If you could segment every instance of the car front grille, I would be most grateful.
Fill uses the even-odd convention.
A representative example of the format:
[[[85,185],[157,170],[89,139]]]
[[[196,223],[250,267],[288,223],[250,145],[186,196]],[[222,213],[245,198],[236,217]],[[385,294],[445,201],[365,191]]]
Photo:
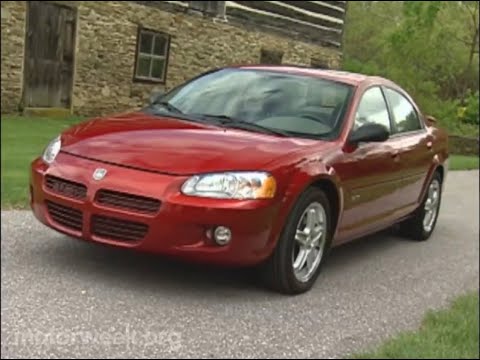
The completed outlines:
[[[54,202],[46,200],[46,203],[49,214],[53,221],[67,228],[77,231],[82,231],[83,217],[82,212],[76,209],[70,207],[64,206]]]
[[[93,215],[91,223],[91,231],[93,235],[112,240],[129,242],[133,242],[141,240],[146,236],[148,229],[148,225],[141,223],[100,215]]]
[[[161,203],[159,200],[151,198],[120,192],[102,189],[98,191],[96,198],[96,202],[104,206],[112,207],[129,210],[137,212],[153,214],[159,211]]]
[[[53,192],[70,198],[79,199],[86,199],[87,189],[85,185],[56,177],[55,176],[47,175],[45,181],[46,188]]]

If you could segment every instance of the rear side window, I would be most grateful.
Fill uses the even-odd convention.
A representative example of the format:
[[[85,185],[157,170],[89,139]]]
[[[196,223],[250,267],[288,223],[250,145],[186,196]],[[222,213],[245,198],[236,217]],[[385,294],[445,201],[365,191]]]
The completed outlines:
[[[371,123],[383,125],[388,129],[389,133],[391,133],[391,127],[388,109],[384,97],[380,88],[378,87],[374,87],[366,90],[360,101],[355,117],[354,130],[363,125]]]
[[[401,133],[419,130],[422,129],[421,123],[417,113],[415,109],[408,99],[398,92],[394,90],[386,88],[385,91],[385,96],[387,97],[390,107],[392,111],[395,129],[395,133]]]

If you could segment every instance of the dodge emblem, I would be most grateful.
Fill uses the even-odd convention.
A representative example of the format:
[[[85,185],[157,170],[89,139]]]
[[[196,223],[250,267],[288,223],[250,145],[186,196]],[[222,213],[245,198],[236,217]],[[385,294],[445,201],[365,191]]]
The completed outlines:
[[[94,171],[93,175],[93,179],[96,180],[102,180],[105,176],[107,172],[107,170],[102,168],[98,168]]]

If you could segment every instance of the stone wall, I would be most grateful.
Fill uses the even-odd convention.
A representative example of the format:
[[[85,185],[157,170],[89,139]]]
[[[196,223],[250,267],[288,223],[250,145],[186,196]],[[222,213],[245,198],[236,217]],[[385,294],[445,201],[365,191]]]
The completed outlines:
[[[25,4],[15,1],[2,1],[1,4],[1,109],[2,113],[17,112],[22,98],[23,76],[23,66],[26,12],[25,11]]]
[[[479,156],[480,148],[480,142],[479,138],[473,138],[454,135],[449,135],[449,152],[452,154],[466,155],[470,155]]]
[[[283,63],[310,65],[311,59],[321,59],[331,68],[339,68],[342,55],[338,49],[323,47],[308,43],[302,43],[284,36],[257,31],[230,23],[184,13],[169,12],[132,2],[91,2],[77,1],[64,3],[70,3],[78,9],[77,37],[73,94],[73,110],[75,114],[96,115],[120,112],[141,106],[146,102],[150,93],[155,87],[167,90],[207,69],[228,65],[258,63],[262,48],[284,51]],[[21,98],[25,11],[26,7],[25,2],[2,1],[2,112],[16,111]],[[170,34],[171,42],[168,63],[166,83],[161,86],[153,84],[137,83],[133,81],[138,26]],[[8,13],[4,22],[4,11]]]

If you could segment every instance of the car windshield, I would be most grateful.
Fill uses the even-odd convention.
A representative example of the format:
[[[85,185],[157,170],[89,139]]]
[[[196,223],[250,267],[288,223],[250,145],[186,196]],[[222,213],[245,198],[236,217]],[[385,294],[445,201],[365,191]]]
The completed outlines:
[[[223,69],[202,75],[176,88],[155,100],[148,109],[154,112],[167,112],[173,115],[192,116],[197,120],[221,122],[222,126],[243,127],[252,131],[270,130],[270,132],[284,135],[314,138],[333,138],[338,136],[352,91],[350,85],[309,76],[264,70],[236,69]]]

